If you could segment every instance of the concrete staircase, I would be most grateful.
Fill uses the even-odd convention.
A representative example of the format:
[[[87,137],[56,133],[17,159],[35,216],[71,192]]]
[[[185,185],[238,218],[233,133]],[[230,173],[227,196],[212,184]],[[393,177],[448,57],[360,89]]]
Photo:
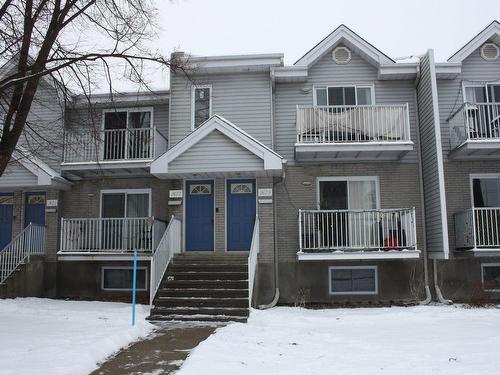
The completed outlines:
[[[231,321],[246,322],[249,313],[248,274],[247,255],[231,254],[197,254],[183,253],[175,255],[169,265],[153,303],[155,305],[148,320],[159,321],[177,320],[184,321],[207,321],[224,322]]]

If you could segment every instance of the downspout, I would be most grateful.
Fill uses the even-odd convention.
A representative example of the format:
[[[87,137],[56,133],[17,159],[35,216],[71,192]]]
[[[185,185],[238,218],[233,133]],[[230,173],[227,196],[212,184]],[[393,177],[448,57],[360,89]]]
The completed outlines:
[[[274,264],[274,280],[275,292],[273,300],[269,304],[259,305],[258,308],[263,310],[275,307],[278,302],[280,294],[279,285],[279,257],[278,253],[277,216],[277,210],[276,187],[283,184],[285,180],[285,165],[283,162],[283,170],[282,175],[278,181],[273,182],[273,229],[274,237],[273,235],[274,258],[273,256]]]
[[[417,69],[417,77],[415,83],[415,89],[414,100],[416,111],[417,141],[418,144],[417,153],[419,169],[420,193],[421,209],[422,225],[423,239],[422,250],[423,258],[424,280],[425,299],[419,302],[420,305],[428,305],[432,300],[432,295],[430,290],[429,281],[428,256],[427,249],[426,229],[425,206],[424,186],[423,179],[423,165],[421,155],[420,128],[418,110],[417,89],[420,79],[420,67],[418,64]]]
[[[438,284],[437,277],[437,260],[433,258],[433,269],[434,285],[436,293],[437,298],[440,303],[449,305],[453,304],[453,300],[445,299]]]

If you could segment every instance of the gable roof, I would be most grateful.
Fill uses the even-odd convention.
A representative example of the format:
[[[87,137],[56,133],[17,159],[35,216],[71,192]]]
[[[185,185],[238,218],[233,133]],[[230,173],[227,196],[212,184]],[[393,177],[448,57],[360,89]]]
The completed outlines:
[[[461,48],[456,52],[447,60],[448,62],[459,63],[461,62],[482,45],[489,40],[491,40],[497,44],[500,44],[500,23],[495,20],[486,27],[479,33],[475,36]]]
[[[350,48],[371,63],[377,67],[383,64],[395,63],[396,62],[376,48],[345,25],[343,23],[322,40],[298,60],[293,64],[297,66],[305,66],[309,67],[328,52],[331,48],[340,43],[345,45]]]
[[[263,167],[262,171],[266,171],[271,174],[281,173],[283,166],[284,160],[281,156],[265,145],[226,119],[218,115],[214,115],[161,156],[152,162],[151,167],[151,173],[159,178],[169,176],[169,164],[204,139],[214,131],[218,131],[231,140],[244,148],[254,155],[263,160]],[[239,171],[235,168],[235,172]]]
[[[47,164],[27,150],[22,147],[18,146],[13,154],[15,160],[30,172],[37,177],[38,186],[48,186],[55,185],[61,187],[68,187],[72,184]]]

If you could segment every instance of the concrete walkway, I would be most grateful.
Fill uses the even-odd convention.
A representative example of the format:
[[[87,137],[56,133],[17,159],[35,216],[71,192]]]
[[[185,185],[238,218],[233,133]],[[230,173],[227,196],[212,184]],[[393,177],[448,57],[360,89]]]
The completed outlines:
[[[103,363],[100,369],[95,371],[90,375],[121,374],[125,375],[152,374],[156,375],[172,373],[180,367],[190,352],[195,347],[213,333],[215,329],[222,325],[208,325],[200,323],[161,323],[158,330],[144,340],[136,343],[121,351],[115,356]]]

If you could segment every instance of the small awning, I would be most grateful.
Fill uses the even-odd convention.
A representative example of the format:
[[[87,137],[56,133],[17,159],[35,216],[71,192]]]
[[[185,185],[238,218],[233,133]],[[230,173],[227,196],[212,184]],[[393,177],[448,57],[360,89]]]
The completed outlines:
[[[40,187],[58,189],[69,189],[72,183],[64,178],[47,164],[27,150],[19,146],[14,152],[5,173],[0,178],[0,190],[7,190],[11,191],[28,188],[36,188]]]
[[[157,159],[151,163],[151,173],[159,178],[213,177],[246,176],[274,176],[281,175],[285,160],[277,153],[229,121],[218,115],[214,115],[199,127]]]

